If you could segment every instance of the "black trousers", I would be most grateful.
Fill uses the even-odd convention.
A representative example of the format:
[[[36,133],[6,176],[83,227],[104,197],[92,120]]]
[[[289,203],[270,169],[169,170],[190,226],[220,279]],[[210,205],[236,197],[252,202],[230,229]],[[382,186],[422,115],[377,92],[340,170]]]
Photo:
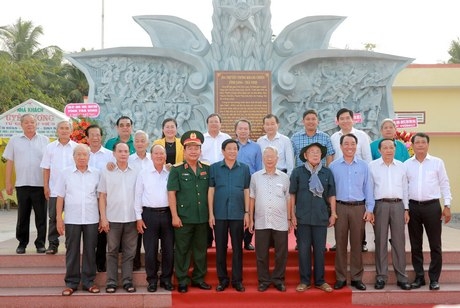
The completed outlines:
[[[169,208],[161,210],[143,207],[142,218],[147,228],[144,230],[143,239],[145,254],[145,268],[147,276],[146,280],[150,284],[157,284],[158,278],[158,268],[159,262],[157,262],[158,250],[158,243],[161,239],[161,271],[160,282],[171,282],[171,278],[173,273],[174,257],[174,230],[172,226],[172,218]]]
[[[442,268],[442,246],[441,242],[442,224],[441,218],[442,212],[439,200],[435,200],[428,204],[421,204],[411,201],[409,203],[410,215],[410,219],[408,224],[408,228],[411,247],[411,252],[412,264],[417,277],[424,277],[423,256],[423,231],[425,230],[429,241],[431,261],[430,262],[428,273],[430,281],[439,281]]]
[[[229,282],[229,278],[227,270],[227,252],[228,236],[230,232],[232,248],[232,276],[231,280],[232,284],[242,282],[242,272],[243,262],[242,245],[244,229],[244,220],[216,220],[214,229],[215,233],[216,251],[216,266],[218,278],[221,283]]]
[[[20,187],[16,187],[17,198],[18,202],[18,213],[16,229],[16,237],[19,242],[19,246],[26,247],[29,242],[30,226],[30,217],[32,209],[34,210],[35,218],[35,224],[37,231],[37,237],[35,241],[35,246],[38,248],[45,247],[46,235],[47,225],[46,227],[47,215],[47,205],[44,193],[44,187],[26,186],[22,186]]]

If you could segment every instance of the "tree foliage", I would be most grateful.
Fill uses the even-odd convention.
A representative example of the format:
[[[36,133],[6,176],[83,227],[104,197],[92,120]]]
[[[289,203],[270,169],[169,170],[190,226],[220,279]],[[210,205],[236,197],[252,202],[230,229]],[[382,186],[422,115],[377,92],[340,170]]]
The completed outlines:
[[[63,51],[57,46],[51,46],[40,48],[39,37],[44,34],[41,26],[35,27],[31,21],[22,21],[20,17],[14,25],[0,27],[0,100],[1,104],[0,114],[30,98],[34,99],[62,111],[68,102],[83,102],[83,95],[87,95],[89,86],[83,73],[63,59]]]
[[[451,57],[448,61],[448,63],[460,63],[460,40],[458,37],[457,40],[452,41],[448,52]]]

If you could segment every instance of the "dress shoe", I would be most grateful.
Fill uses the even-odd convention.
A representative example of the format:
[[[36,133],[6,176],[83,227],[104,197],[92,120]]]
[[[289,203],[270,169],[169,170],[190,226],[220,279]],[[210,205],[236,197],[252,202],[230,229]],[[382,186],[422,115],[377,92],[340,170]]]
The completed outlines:
[[[211,288],[211,286],[205,282],[204,281],[202,282],[196,283],[192,283],[192,286],[195,287],[199,288],[203,290],[210,290]]]
[[[365,289],[366,291],[366,287],[365,284],[360,280],[356,280],[358,281],[351,281],[351,286],[356,288],[356,289],[364,291]]]
[[[38,247],[37,249],[36,247],[36,252],[41,254],[46,252],[46,248],[44,247]]]
[[[255,248],[250,242],[249,244],[244,246],[244,249],[250,251],[254,251],[255,249]]]
[[[279,283],[281,284],[275,284],[275,288],[279,291],[282,292],[286,292],[286,288],[284,283]]]
[[[298,251],[298,245],[296,243],[295,250],[296,251]]]
[[[147,290],[149,292],[156,292],[157,290],[157,285],[156,283],[152,283],[148,285]]]
[[[166,282],[160,282],[160,287],[161,287],[168,291],[173,291],[175,289],[174,285],[170,282],[168,281],[164,281]]]
[[[241,282],[236,282],[238,283],[233,283],[232,286],[236,291],[241,292],[245,292],[245,288]]]
[[[422,277],[416,277],[413,283],[411,283],[411,288],[414,289],[420,288],[420,287],[425,285],[426,283],[424,278]]]
[[[364,243],[362,246],[362,252],[368,252],[368,249],[366,245]]]
[[[381,279],[377,279],[377,280],[374,286],[375,289],[380,290],[384,288],[385,286],[385,281]]]
[[[411,285],[407,282],[403,282],[397,281],[397,286],[401,288],[403,290],[409,290],[411,289]]]
[[[97,272],[106,272],[106,266],[105,265],[103,266],[97,266]]]
[[[337,290],[341,289],[346,286],[347,282],[346,284],[346,281],[343,281],[337,280],[333,287],[333,288]]]
[[[258,286],[258,290],[259,292],[263,292],[267,290],[269,288],[269,284],[265,283],[260,283]]]
[[[46,254],[53,254],[53,255],[57,253],[58,251],[58,247],[54,245],[50,245],[46,251]]]
[[[16,253],[19,254],[25,254],[26,250],[26,248],[21,246],[18,246],[16,250]]]
[[[429,287],[430,290],[439,290],[440,288],[440,286],[438,282],[436,281],[431,281]]]
[[[328,250],[332,251],[336,251],[336,245],[335,244]]]
[[[186,293],[188,292],[188,288],[186,284],[179,284],[178,287],[178,292],[181,293]]]
[[[221,292],[225,290],[229,285],[228,281],[221,281],[223,282],[219,282],[218,286],[217,284],[216,290],[217,292]]]

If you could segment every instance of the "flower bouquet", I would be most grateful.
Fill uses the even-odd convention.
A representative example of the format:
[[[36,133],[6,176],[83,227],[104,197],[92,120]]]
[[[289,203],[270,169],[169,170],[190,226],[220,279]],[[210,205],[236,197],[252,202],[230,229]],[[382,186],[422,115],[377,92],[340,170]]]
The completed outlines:
[[[397,131],[396,130],[396,134],[395,138],[405,144],[406,147],[411,157],[414,155],[414,151],[412,145],[411,139],[414,134],[415,136],[415,132]]]

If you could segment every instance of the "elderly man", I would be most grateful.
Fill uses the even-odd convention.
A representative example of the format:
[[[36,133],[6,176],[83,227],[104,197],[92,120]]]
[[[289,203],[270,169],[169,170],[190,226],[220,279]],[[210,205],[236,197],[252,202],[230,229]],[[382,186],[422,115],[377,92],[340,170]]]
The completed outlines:
[[[381,154],[378,147],[380,142],[384,139],[394,139],[396,134],[396,125],[392,119],[387,118],[382,121],[380,128],[380,130],[382,137],[370,143],[372,159],[375,160],[381,157]],[[399,140],[395,140],[395,149],[394,158],[402,162],[403,162],[410,158],[406,145]]]
[[[423,231],[425,228],[429,243],[431,255],[431,259],[428,274],[430,281],[429,290],[440,290],[439,279],[442,269],[442,248],[441,244],[442,218],[446,224],[451,220],[451,214],[450,207],[452,198],[451,194],[449,181],[443,161],[439,158],[432,156],[428,154],[429,144],[430,139],[427,134],[419,132],[414,135],[411,140],[415,155],[404,163],[407,167],[409,208],[411,218],[408,224],[409,235],[411,247],[412,263],[416,276],[414,281],[411,285],[412,288],[419,288],[425,284],[425,274],[423,264]],[[441,205],[439,200],[442,195],[444,202],[444,207],[441,211]]]
[[[69,121],[60,121],[57,126],[57,133],[58,139],[48,144],[42,159],[40,166],[43,170],[44,186],[44,191],[45,197],[48,201],[49,220],[48,235],[49,246],[45,254],[55,254],[58,252],[59,240],[59,234],[56,227],[56,203],[57,199],[56,188],[62,170],[73,165],[74,164],[73,155],[73,149],[76,147],[77,143],[71,140],[72,126]]]
[[[23,114],[20,119],[21,126],[23,133],[12,137],[9,141],[4,151],[3,156],[6,160],[5,177],[6,190],[7,194],[12,195],[13,191],[12,175],[14,166],[16,177],[16,190],[18,202],[18,214],[16,226],[16,239],[20,242],[15,252],[18,254],[24,254],[29,241],[30,219],[32,208],[35,216],[35,224],[37,231],[37,236],[35,243],[37,253],[45,253],[46,227],[46,201],[44,193],[43,175],[40,165],[44,152],[49,140],[46,136],[41,135],[36,132],[37,122],[34,116],[30,114]]]
[[[168,204],[167,182],[169,173],[165,167],[166,159],[166,151],[163,146],[156,144],[151,149],[151,155],[153,164],[141,170],[138,176],[136,184],[135,208],[138,232],[143,235],[143,239],[145,250],[145,267],[148,285],[147,290],[150,292],[156,292],[158,279],[158,264],[157,260],[158,248],[158,241],[161,240],[162,267],[159,285],[169,292],[175,289],[171,282],[171,278],[173,273],[173,261],[174,231],[172,225],[171,213]]]
[[[340,289],[346,286],[347,274],[347,253],[348,241],[350,241],[350,263],[351,285],[359,290],[365,290],[366,286],[362,281],[363,272],[362,251],[361,253],[365,223],[369,222],[373,224],[374,220],[373,212],[375,203],[373,193],[372,182],[366,162],[356,157],[358,138],[352,134],[347,134],[340,137],[340,145],[343,156],[331,163],[330,168],[333,173],[336,186],[336,194],[337,212],[338,218],[335,224],[336,256],[335,260],[336,282],[333,289]]]
[[[97,242],[99,215],[97,192],[97,188],[99,181],[99,171],[88,166],[90,151],[88,145],[80,144],[74,148],[73,157],[76,165],[62,170],[56,189],[57,198],[56,207],[56,211],[57,229],[60,235],[66,235],[66,270],[65,279],[66,287],[61,294],[64,296],[71,296],[75,290],[76,292],[81,280],[83,289],[91,293],[100,293],[99,289],[94,283],[96,275],[95,251]],[[81,239],[83,235],[82,267],[80,272],[80,255]],[[65,217],[63,221],[62,215],[65,201]]]
[[[120,142],[114,145],[114,156],[116,160],[116,166],[114,170],[103,169],[101,173],[101,177],[98,189],[100,195],[99,200],[100,222],[100,230],[107,233],[107,268],[106,293],[115,293],[118,283],[118,255],[121,244],[122,250],[122,256],[121,269],[123,288],[130,293],[137,291],[133,284],[133,260],[135,255],[138,232],[137,233],[135,210],[134,211],[135,188],[138,170],[129,166],[128,162],[129,154],[129,148],[127,144]]]
[[[250,208],[249,212],[250,230],[252,233],[256,230],[255,234],[258,282],[258,292],[265,292],[272,283],[279,292],[286,292],[285,281],[285,273],[287,261],[288,249],[288,235],[291,225],[291,206],[289,203],[289,177],[283,172],[277,169],[278,157],[278,152],[276,148],[268,145],[263,152],[263,159],[264,169],[257,172],[252,175],[250,185]],[[275,252],[275,265],[272,274],[269,273],[269,249],[271,241],[273,241]]]
[[[409,221],[406,168],[404,164],[398,160],[394,158],[395,152],[395,143],[393,139],[381,139],[378,147],[381,154],[380,158],[369,163],[369,168],[373,183],[373,187],[375,202],[374,214],[375,216],[375,223],[374,227],[375,235],[375,251],[376,277],[375,289],[383,289],[387,281],[388,273],[388,228],[390,228],[391,235],[392,257],[392,261],[397,278],[397,286],[404,290],[412,289],[407,279],[405,253],[405,224]]]
[[[121,142],[126,143],[129,147],[129,153],[131,154],[135,153],[134,140],[133,141],[132,130],[133,122],[131,118],[127,116],[121,116],[116,122],[116,127],[118,136],[110,139],[106,142],[105,147],[106,148],[113,151],[115,144]]]
[[[188,273],[192,256],[194,263],[191,281],[191,286],[206,290],[213,288],[203,280],[207,272],[207,235],[209,226],[208,222],[209,216],[207,201],[209,182],[209,166],[199,161],[201,152],[201,148],[204,138],[200,132],[196,131],[189,131],[184,133],[181,138],[181,142],[184,147],[184,162],[174,165],[171,170],[169,175],[167,187],[168,191],[168,201],[172,217],[172,224],[174,228],[175,236],[175,246],[174,263],[175,271],[178,283],[178,292],[183,293],[188,292],[188,284],[190,280]]]
[[[243,240],[244,229],[249,226],[249,195],[250,173],[249,168],[246,164],[240,163],[237,159],[238,151],[239,147],[237,141],[232,139],[227,139],[222,144],[222,151],[224,159],[211,165],[210,170],[209,188],[208,192],[209,224],[211,228],[214,228],[216,245],[216,266],[219,283],[215,290],[220,292],[225,290],[229,284],[229,280],[227,268],[227,254],[228,234],[230,233],[232,245],[232,286],[239,292],[244,292],[245,289],[242,283],[243,257],[241,244]]]
[[[331,227],[335,224],[337,217],[336,211],[335,184],[331,170],[321,164],[321,160],[327,155],[327,148],[319,143],[313,143],[306,146],[301,150],[299,158],[304,162],[304,166],[299,166],[294,169],[290,179],[290,202],[292,210],[291,216],[293,225],[297,230],[297,234],[300,282],[296,289],[297,293],[305,291],[311,287],[312,261],[312,250],[313,256],[314,283],[315,287],[326,292],[332,292],[332,288],[325,280],[325,247],[327,235],[327,228]]]

